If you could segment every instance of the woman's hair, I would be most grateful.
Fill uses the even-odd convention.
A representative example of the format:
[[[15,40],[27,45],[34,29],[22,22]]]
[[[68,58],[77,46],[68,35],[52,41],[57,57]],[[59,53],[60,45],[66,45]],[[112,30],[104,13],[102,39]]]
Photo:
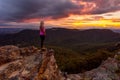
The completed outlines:
[[[40,27],[43,27],[44,25],[44,21],[41,21],[40,23]]]
[[[44,32],[44,21],[41,21],[40,24],[40,31]]]

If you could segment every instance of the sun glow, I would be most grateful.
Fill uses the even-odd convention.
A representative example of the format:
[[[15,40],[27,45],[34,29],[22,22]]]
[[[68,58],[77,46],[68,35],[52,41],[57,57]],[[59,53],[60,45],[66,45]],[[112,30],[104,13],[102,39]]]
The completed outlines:
[[[99,27],[103,28],[101,27],[106,28],[104,27],[108,28],[106,27],[112,27],[110,26],[115,27],[119,27],[120,26],[120,22],[112,22],[112,20],[100,20],[98,21],[78,21],[73,23],[73,25],[79,27],[83,26],[87,27],[88,26]]]
[[[105,16],[98,15],[100,16],[96,15],[80,15],[82,16],[76,15],[72,15],[67,18],[60,19],[56,20],[47,21],[47,24],[52,24],[52,25],[56,24],[56,26],[61,26],[71,28],[79,28],[77,29],[86,28],[120,28],[120,19],[119,18],[117,19],[107,19],[103,17]]]

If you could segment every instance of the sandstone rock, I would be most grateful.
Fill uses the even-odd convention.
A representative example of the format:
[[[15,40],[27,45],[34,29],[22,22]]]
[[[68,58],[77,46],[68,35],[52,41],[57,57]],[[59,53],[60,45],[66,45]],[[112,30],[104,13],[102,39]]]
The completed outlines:
[[[14,46],[10,45],[12,46],[9,45],[8,46],[0,47],[0,65],[4,64],[5,63],[10,62],[19,58],[20,58],[20,52],[18,47]]]
[[[49,50],[51,51],[45,52],[43,56],[44,56],[44,59],[43,59],[41,67],[40,67],[38,75],[35,79],[36,80],[61,80],[62,76],[60,70],[59,70],[57,65],[56,62],[56,61],[52,52],[54,51]]]
[[[10,45],[8,46],[0,47],[1,56],[5,59],[3,61],[4,63],[1,64],[0,69],[0,80],[61,80],[59,79],[63,76],[61,76],[61,73],[57,66],[56,61],[53,54],[54,54],[54,51],[53,50],[49,50],[45,49],[44,51],[40,51],[40,50],[32,46],[29,47],[19,48],[15,46],[10,46]],[[10,58],[9,62],[4,62],[5,61],[6,61],[8,57],[10,57],[9,60]],[[14,56],[13,54],[14,51]],[[9,56],[6,55],[8,54]],[[22,58],[17,58],[20,57]]]
[[[51,50],[43,49],[45,50],[40,50],[33,46],[20,48],[15,46],[9,45],[10,46],[6,46],[0,47],[0,80],[120,80],[120,78],[119,73],[116,73],[116,71],[120,70],[120,62],[116,59],[117,56],[113,58],[109,58],[103,62],[102,63],[99,67],[90,71],[84,72],[86,73],[73,74],[69,74],[63,75],[63,74],[59,69],[56,63],[56,61],[54,57],[54,50],[50,49]]]
[[[37,48],[33,46],[29,46],[29,47],[20,48],[20,54],[23,56],[27,56],[31,55],[36,54],[37,51],[38,53],[38,49]]]
[[[29,80],[34,78],[38,72],[39,68],[41,64],[42,58],[42,56],[39,52],[35,51],[37,53],[34,53],[32,56],[32,54],[28,56],[19,58],[17,60],[17,57],[23,56],[24,55],[19,55],[22,54],[20,52],[21,49],[17,48],[19,47],[11,46],[6,46],[8,47],[4,46],[6,47],[1,47],[0,49],[7,54],[12,55],[13,51],[15,54],[15,51],[17,51],[16,54],[18,55],[11,56],[13,57],[11,58],[16,57],[16,58],[14,58],[14,61],[10,60],[9,63],[3,64],[5,65],[0,66],[0,80],[18,80],[16,79],[20,80],[24,80],[29,79]],[[31,53],[35,52],[31,50],[31,48],[26,48],[28,49],[25,48],[24,50],[32,51],[29,53]],[[8,55],[7,57],[3,55],[1,56],[6,58],[5,59],[9,57]],[[9,48],[9,52],[8,50]],[[18,53],[19,51],[19,54]]]

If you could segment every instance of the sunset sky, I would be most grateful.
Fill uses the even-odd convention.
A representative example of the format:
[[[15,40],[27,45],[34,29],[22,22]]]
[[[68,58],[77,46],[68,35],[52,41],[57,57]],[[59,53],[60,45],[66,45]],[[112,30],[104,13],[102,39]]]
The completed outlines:
[[[40,20],[44,20],[45,21],[45,25],[47,28],[50,27],[56,27],[80,29],[99,28],[105,28],[116,29],[120,29],[120,0],[0,0],[0,28],[33,28],[38,29],[39,27]]]

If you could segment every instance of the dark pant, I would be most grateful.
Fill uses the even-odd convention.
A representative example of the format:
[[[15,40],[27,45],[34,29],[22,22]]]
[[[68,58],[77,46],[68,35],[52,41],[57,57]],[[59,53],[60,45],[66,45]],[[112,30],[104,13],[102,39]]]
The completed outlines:
[[[45,35],[40,35],[41,41],[41,48],[43,48],[44,41],[45,39]]]

